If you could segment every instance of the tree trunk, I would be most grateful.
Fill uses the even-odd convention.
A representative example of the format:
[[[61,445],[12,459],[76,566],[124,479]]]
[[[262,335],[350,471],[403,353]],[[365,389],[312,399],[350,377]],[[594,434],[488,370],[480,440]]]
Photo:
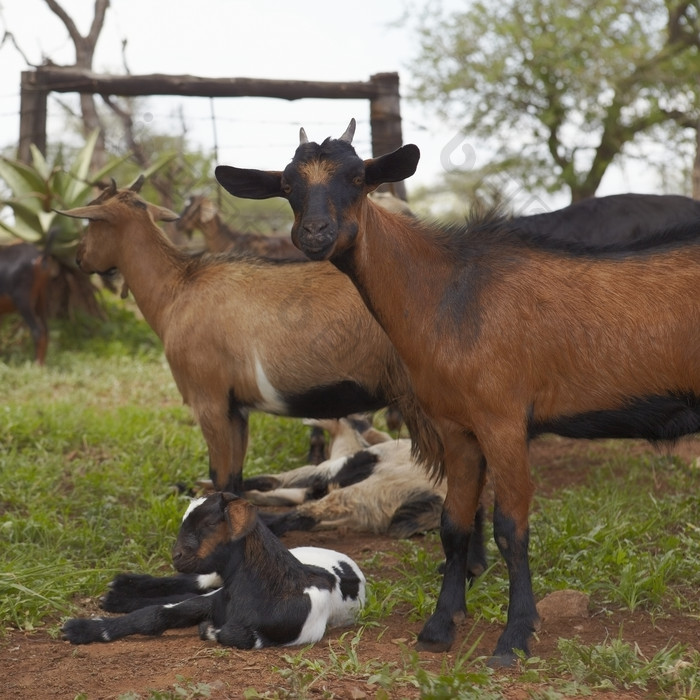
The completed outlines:
[[[111,0],[95,0],[93,19],[89,33],[85,37],[80,34],[73,20],[62,7],[57,0],[45,0],[48,6],[64,24],[75,47],[76,56],[75,67],[86,70],[91,72],[95,48],[104,24],[106,11],[109,7]],[[99,128],[99,133],[93,154],[92,165],[98,169],[106,163],[107,157],[103,131],[92,93],[81,93],[80,98],[81,112],[83,120],[83,128],[86,135]]]
[[[692,197],[695,199],[700,199],[700,122],[695,130],[696,138],[696,152],[693,165],[692,176]]]

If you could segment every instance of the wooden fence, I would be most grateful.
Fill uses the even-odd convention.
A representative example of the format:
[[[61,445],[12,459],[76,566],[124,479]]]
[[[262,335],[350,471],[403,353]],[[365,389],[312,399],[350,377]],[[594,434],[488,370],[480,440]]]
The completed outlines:
[[[42,152],[46,151],[47,98],[50,92],[95,94],[129,96],[176,95],[188,97],[266,97],[290,100],[306,98],[346,99],[367,99],[370,103],[370,117],[372,153],[376,157],[402,146],[399,82],[398,73],[377,73],[365,82],[329,82],[240,78],[206,78],[187,75],[102,75],[79,69],[53,66],[40,66],[36,70],[22,72],[21,80],[20,127],[18,157],[25,162],[30,161],[30,144],[35,144]],[[405,199],[403,183],[396,183],[395,193]]]

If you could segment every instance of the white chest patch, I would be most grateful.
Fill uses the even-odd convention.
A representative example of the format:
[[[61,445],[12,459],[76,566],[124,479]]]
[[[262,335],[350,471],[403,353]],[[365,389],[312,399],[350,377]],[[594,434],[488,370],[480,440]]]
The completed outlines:
[[[255,360],[255,375],[257,386],[262,398],[260,405],[255,406],[260,410],[276,414],[285,415],[288,411],[287,406],[283,399],[271,383],[266,374],[258,357],[256,355]]]

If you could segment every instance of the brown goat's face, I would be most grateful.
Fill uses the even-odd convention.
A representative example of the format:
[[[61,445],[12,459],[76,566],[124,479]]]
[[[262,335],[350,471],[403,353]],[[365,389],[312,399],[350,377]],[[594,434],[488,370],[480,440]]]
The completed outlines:
[[[325,142],[321,145],[310,143],[299,147],[292,162],[283,173],[281,181],[282,189],[293,210],[294,218],[291,234],[293,243],[311,259],[318,260],[329,259],[352,246],[355,242],[359,230],[362,207],[366,193],[364,164],[350,144],[339,140]]]
[[[90,221],[76,249],[76,262],[80,270],[88,274],[96,273],[104,275],[114,272],[119,267],[114,242],[110,240],[115,235],[110,225],[102,221]]]
[[[364,161],[359,158],[351,144],[355,125],[353,119],[346,131],[339,139],[327,139],[321,144],[309,142],[302,128],[301,141],[292,161],[282,173],[240,169],[227,166],[216,167],[216,178],[233,195],[248,198],[264,198],[278,196],[288,199],[294,214],[292,240],[311,260],[335,259],[354,246],[363,228],[362,224],[366,195],[381,184],[403,180],[415,172],[419,156],[417,146],[408,145],[384,156]]]
[[[117,190],[115,186],[106,191],[90,204],[69,210],[55,210],[60,214],[74,218],[87,218],[90,222],[76,250],[76,263],[83,272],[88,273],[110,274],[118,268],[123,232],[130,228],[149,227],[156,221],[176,221],[180,216],[166,208],[148,203],[141,199],[133,188]]]

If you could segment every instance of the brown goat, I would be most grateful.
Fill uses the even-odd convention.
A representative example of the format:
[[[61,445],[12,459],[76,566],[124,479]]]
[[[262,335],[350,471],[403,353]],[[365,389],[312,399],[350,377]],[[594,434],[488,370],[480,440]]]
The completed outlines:
[[[31,243],[18,243],[0,247],[0,315],[18,312],[29,327],[35,348],[35,358],[38,364],[43,365],[45,361],[49,338],[47,318],[47,291],[51,276],[51,268],[49,257],[52,236],[50,236],[44,253]]]
[[[213,202],[204,195],[192,195],[175,225],[176,230],[191,238],[194,231],[198,230],[203,234],[207,250],[211,252],[220,252],[231,251],[241,253],[250,253],[257,256],[281,260],[308,260],[304,253],[294,246],[288,236],[270,235],[240,232],[227,225],[222,219]]]
[[[312,143],[301,130],[301,143],[283,173],[218,166],[215,176],[231,193],[250,198],[285,197],[295,213],[291,239],[313,260],[329,259],[348,275],[404,360],[418,400],[440,433],[442,448],[438,453],[422,452],[428,463],[444,468],[447,491],[440,530],[447,563],[436,609],[418,636],[418,647],[441,652],[453,645],[456,618],[466,615],[465,584],[470,537],[487,471],[495,492],[494,537],[507,566],[510,580],[508,618],[491,663],[505,665],[515,664],[517,649],[528,653],[528,641],[538,621],[529,568],[529,511],[534,489],[528,462],[528,439],[547,431],[571,437],[639,437],[667,441],[700,430],[700,230],[699,224],[653,236],[633,247],[587,248],[525,235],[500,217],[491,215],[450,230],[384,211],[365,195],[381,184],[405,179],[414,173],[419,159],[418,147],[409,144],[387,155],[363,161],[351,146],[354,119],[341,138]]]
[[[386,335],[368,312],[350,281],[329,263],[273,261],[231,254],[190,254],[175,247],[154,221],[178,218],[174,212],[143,201],[133,188],[117,190],[115,183],[89,205],[59,213],[91,220],[76,251],[78,266],[86,273],[120,271],[146,321],[161,339],[174,379],[186,405],[190,406],[207,442],[211,477],[216,488],[240,493],[242,467],[247,446],[249,410],[299,417],[336,418],[355,412],[377,410],[394,399],[411,401],[410,389],[401,363]],[[414,430],[409,402],[400,406],[410,430]]]

